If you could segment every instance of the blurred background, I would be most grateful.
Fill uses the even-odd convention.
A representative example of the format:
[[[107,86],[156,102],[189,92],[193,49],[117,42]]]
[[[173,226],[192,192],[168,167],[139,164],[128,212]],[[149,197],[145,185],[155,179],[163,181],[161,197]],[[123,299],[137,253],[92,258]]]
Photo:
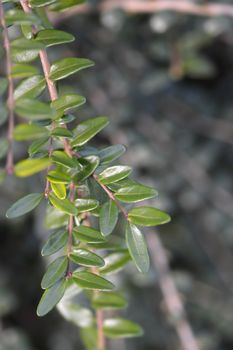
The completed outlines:
[[[144,337],[134,340],[109,342],[109,350],[162,350],[179,349],[188,350],[233,350],[233,233],[232,228],[233,212],[232,153],[233,137],[233,1],[164,1],[117,1],[93,1],[78,10],[74,9],[65,15],[51,15],[55,27],[70,32],[76,36],[76,42],[48,50],[51,61],[68,56],[88,57],[96,62],[95,67],[75,75],[60,86],[60,91],[75,91],[87,97],[87,104],[76,113],[82,119],[103,115],[109,116],[112,124],[95,139],[97,146],[104,146],[114,143],[123,143],[129,149],[121,161],[134,167],[134,177],[139,181],[155,187],[159,192],[159,198],[150,203],[170,213],[173,220],[158,231],[146,230],[151,250],[151,271],[146,275],[139,274],[131,263],[123,272],[113,276],[129,299],[129,307],[124,315],[142,325],[146,331]],[[8,221],[5,217],[6,210],[15,200],[31,191],[41,190],[44,178],[35,176],[25,180],[10,177],[0,187],[0,350],[83,350],[78,329],[63,319],[56,310],[40,320],[36,315],[35,310],[41,294],[40,282],[47,262],[40,255],[40,248],[47,234],[43,221],[45,208],[41,208],[18,220]],[[18,142],[15,148],[16,160],[27,156],[27,145]],[[185,343],[182,339],[182,321],[188,328],[191,338]],[[175,302],[178,296],[178,305],[169,305],[169,298],[175,294]],[[161,12],[159,6],[164,2],[171,8]],[[183,303],[187,317],[183,318],[179,302]],[[167,277],[171,289],[164,293]],[[147,8],[148,3],[155,4],[159,7]],[[146,7],[134,8],[139,2]],[[191,347],[193,338],[198,347]],[[4,75],[2,62],[1,74]],[[132,5],[127,9],[127,2]],[[5,132],[3,125],[1,135]],[[165,268],[168,262],[170,269]]]

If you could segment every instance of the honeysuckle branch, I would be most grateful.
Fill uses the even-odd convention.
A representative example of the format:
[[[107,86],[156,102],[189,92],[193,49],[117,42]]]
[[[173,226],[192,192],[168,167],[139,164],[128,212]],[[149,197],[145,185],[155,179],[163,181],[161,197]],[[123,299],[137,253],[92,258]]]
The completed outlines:
[[[8,131],[7,135],[8,141],[8,150],[6,164],[6,172],[8,175],[12,175],[14,170],[13,147],[13,141],[14,119],[14,84],[12,76],[11,50],[10,46],[10,42],[7,28],[4,14],[4,10],[2,0],[0,0],[0,20],[3,31],[2,30],[3,40],[3,44],[5,49],[6,65],[6,71],[8,83],[8,96],[7,100],[8,120]]]

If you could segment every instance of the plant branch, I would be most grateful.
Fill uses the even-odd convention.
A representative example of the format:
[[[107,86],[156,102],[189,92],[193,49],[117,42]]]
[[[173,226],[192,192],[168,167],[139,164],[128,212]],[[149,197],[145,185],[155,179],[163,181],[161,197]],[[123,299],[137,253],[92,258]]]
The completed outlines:
[[[6,171],[8,175],[12,175],[14,170],[13,149],[13,141],[14,119],[14,84],[12,76],[11,52],[10,46],[10,42],[7,28],[4,14],[4,10],[2,0],[0,0],[0,18],[1,24],[3,31],[3,44],[5,49],[6,57],[6,71],[8,83],[8,91],[7,106],[9,118],[8,121],[8,131],[7,135],[8,141],[8,150],[6,164]]]
[[[72,8],[72,10],[66,12],[59,15],[53,15],[52,20],[54,24],[56,24],[64,20],[77,14],[88,13],[96,10],[100,12],[110,11],[116,8],[120,9],[129,14],[146,14],[155,13],[163,11],[171,11],[185,14],[189,14],[203,16],[219,16],[224,15],[228,16],[233,17],[233,5],[227,4],[216,3],[212,3],[200,5],[190,1],[184,0],[180,0],[176,1],[172,0],[148,0],[144,1],[136,0],[104,0],[99,2],[97,6],[93,6],[86,4],[78,7]]]

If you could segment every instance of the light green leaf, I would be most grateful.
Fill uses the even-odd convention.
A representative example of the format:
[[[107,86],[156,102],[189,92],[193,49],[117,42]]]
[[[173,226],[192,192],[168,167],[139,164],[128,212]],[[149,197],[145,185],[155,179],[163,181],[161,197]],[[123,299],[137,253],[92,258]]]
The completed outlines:
[[[74,205],[69,199],[65,199],[61,200],[54,195],[55,194],[50,193],[49,195],[49,199],[52,205],[56,208],[67,214],[71,215],[75,215],[74,216],[78,214],[78,210],[77,209]]]
[[[146,242],[144,237],[140,230],[134,225],[127,224],[126,231],[126,242],[131,256],[140,272],[146,273],[149,269],[150,262],[149,259]]]
[[[31,6],[34,7],[41,7],[49,5],[57,1],[58,0],[31,0],[29,1]]]
[[[16,25],[29,24],[37,24],[40,22],[38,17],[31,13],[26,13],[22,10],[16,9],[10,9],[12,10],[8,10],[5,15],[5,19],[8,26],[12,25],[12,24]]]
[[[37,50],[38,52],[44,48],[44,45],[41,43],[40,43],[33,39],[29,40],[23,37],[20,37],[12,41],[11,42],[11,46],[13,49],[24,50]]]
[[[98,292],[100,293],[95,293],[93,294],[92,303],[92,307],[95,309],[105,309],[109,310],[116,309],[121,309],[126,308],[128,304],[124,297],[120,294],[115,292]]]
[[[54,118],[54,111],[51,109],[49,104],[36,100],[25,98],[21,98],[16,101],[15,110],[18,115],[22,117],[26,118],[30,120],[39,120],[50,119]]]
[[[143,331],[141,327],[137,324],[129,320],[128,320],[121,318],[112,318],[110,319],[105,319],[104,322],[103,328],[105,336],[111,338],[124,338],[141,336],[143,335]]]
[[[60,170],[61,169],[57,169],[55,170],[49,171],[48,176],[47,174],[47,178],[51,183],[55,183],[68,184],[71,180],[71,176],[66,173]]]
[[[98,207],[99,203],[98,201],[94,199],[79,198],[75,200],[75,205],[78,210],[78,214],[79,213],[85,212],[93,210]]]
[[[51,183],[51,188],[55,195],[60,199],[61,199],[61,200],[66,198],[66,188],[64,184],[58,183]]]
[[[131,222],[137,225],[148,226],[155,226],[167,223],[171,220],[170,216],[166,213],[158,209],[152,207],[144,206],[142,207],[132,208],[128,214],[128,217]]]
[[[85,289],[104,290],[111,290],[115,287],[114,286],[111,282],[96,274],[90,272],[82,271],[81,272],[77,272],[73,273],[72,278],[75,283],[80,287]]]
[[[30,176],[47,168],[50,164],[50,160],[47,158],[43,158],[41,159],[29,159],[23,160],[19,162],[15,165],[15,175],[19,177],[25,177]]]
[[[107,164],[117,159],[123,154],[125,153],[126,149],[125,145],[117,144],[103,149],[99,151],[98,155],[102,164]]]
[[[29,24],[25,23],[26,24],[21,24],[21,31],[25,38],[28,39],[33,39],[32,26],[33,25]]]
[[[105,257],[105,266],[99,270],[102,272],[100,273],[105,274],[114,273],[118,272],[124,268],[124,267],[131,259],[129,254],[128,251],[118,251],[120,252],[115,252],[111,253]]]
[[[57,99],[51,102],[51,107],[55,109],[57,113],[57,118],[60,118],[66,112],[72,109],[79,107],[85,103],[86,101],[86,99],[84,97],[77,94],[64,94]]]
[[[50,8],[51,10],[56,11],[64,11],[69,9],[73,7],[74,6],[79,5],[85,2],[85,0],[56,0],[55,4],[51,5]]]
[[[38,75],[38,68],[34,66],[23,64],[17,64],[12,67],[12,72],[11,76],[18,79],[32,77],[30,76]]]
[[[23,81],[15,88],[14,95],[14,99],[16,100],[23,97],[26,98],[35,98],[40,95],[43,90],[44,90],[46,86],[46,82],[43,76],[37,75],[33,75],[35,76],[30,77]]]
[[[63,151],[55,151],[52,153],[52,157],[51,157],[53,162],[61,165],[68,168],[76,168],[78,166],[78,162],[74,159],[70,157]]]
[[[74,132],[75,133],[75,137],[71,144],[73,147],[80,146],[84,145],[86,143],[92,138],[106,126],[109,122],[107,118],[105,117],[97,117],[80,123]]]
[[[94,62],[88,59],[80,58],[64,58],[64,59],[57,61],[56,62],[52,64],[50,72],[49,77],[52,80],[60,80],[69,76],[79,71],[92,66],[94,65]]]
[[[57,230],[50,235],[48,239],[45,243],[41,251],[41,255],[44,256],[48,256],[53,254],[58,251],[66,245],[68,240],[68,232],[63,228]]]
[[[117,223],[118,219],[118,208],[115,202],[111,200],[110,200],[104,204],[101,208],[100,212],[100,216],[99,220],[100,228],[101,233],[106,236],[112,233]]]
[[[113,166],[106,169],[98,175],[98,180],[103,184],[110,184],[118,181],[126,177],[130,174],[132,170],[131,168],[127,166],[117,165],[118,166]]]
[[[44,292],[37,308],[37,315],[39,316],[43,316],[45,315],[52,310],[61,299],[63,296],[65,292],[67,284],[67,280],[63,279],[54,284],[51,288],[45,290],[45,292]]]
[[[38,32],[35,38],[35,40],[40,42],[46,46],[47,47],[48,47],[65,43],[67,43],[71,42],[75,40],[75,37],[72,35],[66,32],[60,30],[50,29],[45,29]]]
[[[61,127],[57,127],[55,128],[51,131],[51,135],[57,137],[62,137],[69,138],[73,137],[73,133],[69,130],[65,128]]]
[[[70,256],[71,259],[74,263],[85,266],[95,266],[99,267],[104,266],[105,262],[104,261],[101,257],[90,251],[86,249],[82,248],[74,248],[71,255]]]
[[[93,155],[94,156],[89,156],[85,158],[79,158],[78,160],[80,165],[81,163],[82,167],[78,172],[74,173],[76,174],[73,176],[73,180],[75,183],[79,183],[81,182],[88,178],[95,170],[99,164],[99,159],[98,157]]]
[[[16,202],[8,209],[6,213],[6,217],[11,219],[14,218],[21,216],[31,211],[38,206],[43,198],[43,194],[41,193],[32,193],[20,199]]]
[[[94,243],[105,242],[105,239],[98,230],[95,229],[87,226],[80,225],[80,226],[75,227],[73,231],[74,238],[80,241],[90,243]]]
[[[148,199],[155,197],[158,193],[152,188],[138,184],[127,187],[124,187],[119,189],[115,194],[115,198],[123,202],[129,203],[133,203]]]
[[[17,141],[24,141],[37,139],[39,138],[48,136],[49,134],[48,130],[45,127],[34,124],[20,124],[15,127],[13,135],[14,135],[14,139]]]
[[[51,229],[58,229],[61,227],[62,227],[66,226],[69,218],[69,215],[64,213],[57,209],[51,206],[47,206],[46,217],[45,222],[46,228]]]
[[[66,256],[63,256],[59,257],[55,260],[49,265],[47,270],[42,279],[41,284],[42,289],[46,289],[51,287],[53,285],[59,280],[63,277],[64,277],[67,269],[68,263],[68,259]]]

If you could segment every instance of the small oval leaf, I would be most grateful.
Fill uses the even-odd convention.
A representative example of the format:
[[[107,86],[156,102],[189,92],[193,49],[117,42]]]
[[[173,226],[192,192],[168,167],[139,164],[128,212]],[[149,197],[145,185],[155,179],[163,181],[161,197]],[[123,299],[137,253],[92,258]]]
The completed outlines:
[[[80,287],[85,289],[104,290],[111,290],[115,287],[114,286],[111,282],[100,276],[90,272],[83,271],[79,272],[75,272],[72,277],[73,281]]]
[[[61,256],[63,257],[59,257],[55,260],[48,266],[47,270],[42,279],[41,284],[42,289],[46,289],[51,287],[53,285],[60,279],[65,275],[67,269],[68,263],[68,258],[65,256]]]
[[[128,217],[131,222],[137,225],[148,226],[155,226],[167,223],[171,220],[170,216],[166,213],[158,209],[152,207],[145,206],[141,207],[134,208],[128,213]]]
[[[44,195],[41,193],[32,193],[20,199],[16,202],[8,209],[6,213],[6,217],[11,219],[14,218],[21,216],[31,211],[36,207],[38,206],[42,199]]]

